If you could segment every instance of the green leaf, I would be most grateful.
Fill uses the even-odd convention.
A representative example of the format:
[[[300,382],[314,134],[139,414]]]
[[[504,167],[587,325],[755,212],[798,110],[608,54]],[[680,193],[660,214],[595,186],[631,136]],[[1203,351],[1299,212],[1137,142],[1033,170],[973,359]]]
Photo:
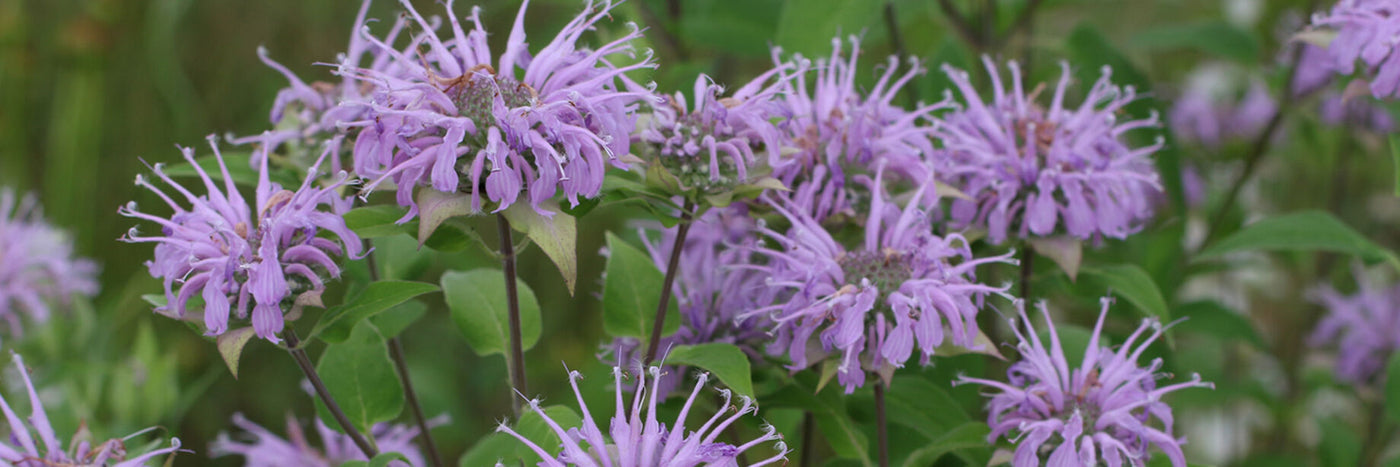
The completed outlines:
[[[1081,270],[1083,275],[1106,287],[1115,294],[1125,299],[1145,315],[1166,322],[1170,320],[1170,314],[1164,297],[1151,277],[1140,267],[1130,264],[1121,264],[1095,267],[1086,267]]]
[[[1400,352],[1392,354],[1387,364],[1386,370],[1385,397],[1384,405],[1385,407],[1385,413],[1392,422],[1400,422]]]
[[[903,465],[907,467],[915,467],[933,465],[939,458],[948,453],[959,450],[978,448],[983,448],[987,446],[986,438],[990,431],[985,422],[971,421],[953,428],[927,445],[911,453]]]
[[[1387,261],[1394,265],[1398,263],[1393,253],[1377,245],[1330,214],[1322,211],[1302,211],[1261,220],[1248,225],[1204,249],[1193,261],[1217,258],[1227,254],[1242,251],[1326,251],[1357,256],[1368,262]]]
[[[1344,466],[1359,465],[1361,451],[1363,446],[1355,431],[1345,423],[1334,418],[1327,418],[1319,422],[1322,439],[1317,448],[1318,452],[1319,465],[1336,466]]]
[[[1267,350],[1267,345],[1258,334],[1248,316],[1234,311],[1215,301],[1207,300],[1188,303],[1178,306],[1173,315],[1187,319],[1176,326],[1179,332],[1197,333],[1211,335],[1227,341],[1241,339],[1262,350]]]
[[[1061,323],[1054,326],[1062,348],[1068,362],[1075,363],[1081,362],[1093,334],[1091,329],[1068,323]],[[1037,332],[1038,337],[1048,346],[1050,336],[1048,330],[1042,330]],[[1100,336],[1099,345],[1111,347],[1107,336]]]
[[[443,223],[450,218],[469,215],[474,212],[471,206],[471,195],[456,193],[445,193],[435,189],[423,188],[416,193],[416,202],[419,207],[419,222],[417,232],[417,238],[420,246],[424,245]]]
[[[880,9],[885,2],[866,0],[805,0],[794,2],[786,2],[779,16],[775,42],[783,48],[785,52],[796,52],[811,56],[825,57],[830,53],[832,39],[842,35],[857,34],[879,17]],[[844,43],[842,49],[849,49],[849,43]],[[845,50],[848,56],[851,51]]]
[[[459,458],[458,467],[469,467],[494,466],[497,462],[518,457],[517,450],[523,443],[506,433],[493,432],[481,438]]]
[[[225,333],[218,336],[216,340],[218,349],[221,356],[236,380],[238,377],[238,369],[241,354],[246,345],[255,335],[253,327],[245,327],[225,332]]]
[[[1078,239],[1066,235],[1051,237],[1033,237],[1028,242],[1031,248],[1037,253],[1050,259],[1057,264],[1060,268],[1072,281],[1076,280],[1082,260],[1082,248],[1083,242]]]
[[[260,173],[245,162],[251,157],[251,152],[241,151],[223,151],[224,160],[228,169],[229,176],[236,184],[251,187],[257,186]],[[163,172],[172,178],[191,177],[197,177],[198,173],[193,166],[185,160],[162,167]],[[195,161],[202,170],[208,174],[211,179],[221,182],[223,178],[217,157],[211,155],[196,158]]]
[[[606,264],[603,291],[604,329],[610,336],[645,338],[650,336],[665,276],[657,268],[649,255],[608,232],[605,236],[609,253]],[[672,299],[665,316],[663,335],[674,333],[679,327],[680,319],[676,302]]]
[[[830,388],[814,395],[814,386],[799,379],[794,379],[780,390],[763,400],[772,408],[781,408],[785,407],[804,409],[812,413],[816,425],[837,455],[844,458],[858,460],[864,467],[873,467],[868,439],[860,426],[851,419],[846,409],[844,396],[838,388]]]
[[[1394,192],[1395,196],[1400,197],[1400,134],[1392,134],[1389,139],[1389,143],[1392,157],[1392,161],[1394,173]]]
[[[1260,45],[1252,34],[1222,20],[1207,20],[1189,24],[1158,27],[1150,29],[1139,34],[1130,41],[1131,45],[1149,49],[1164,49],[1189,48],[1220,57],[1241,62],[1254,62],[1260,57]]]
[[[547,217],[537,212],[526,203],[514,203],[503,212],[504,216],[510,222],[513,229],[521,231],[545,253],[557,267],[564,280],[570,294],[574,293],[577,280],[577,250],[576,245],[577,237],[576,220],[573,216],[562,215],[557,207],[552,201],[541,204],[541,208],[554,212],[553,216]]]
[[[746,354],[735,345],[723,343],[709,343],[711,344],[685,345],[672,348],[665,358],[666,364],[696,366],[711,373],[736,393],[750,397],[754,396],[750,363]]]
[[[329,343],[337,343],[345,340],[357,323],[420,295],[438,291],[438,286],[428,283],[405,281],[380,281],[369,284],[363,292],[348,302],[328,309],[316,324],[308,338],[317,337]]]
[[[390,236],[409,232],[409,226],[396,223],[404,216],[404,210],[396,206],[382,205],[355,208],[345,213],[343,217],[347,226],[361,238],[368,239]]]
[[[327,346],[315,368],[331,395],[355,428],[363,433],[369,433],[369,428],[375,423],[391,420],[400,413],[404,402],[402,388],[388,353],[385,340],[371,324],[363,323],[355,327],[347,339],[340,343]],[[318,413],[327,425],[339,430],[339,425],[318,398],[317,403]]]
[[[522,436],[540,446],[549,446],[556,447],[560,445],[560,439],[541,416],[533,410],[527,409],[514,426],[515,431]],[[569,407],[561,405],[555,405],[542,408],[544,414],[565,430],[582,426],[582,419],[574,410]],[[524,461],[525,465],[537,465],[542,459],[524,444],[516,440],[516,454],[517,458]]]
[[[913,429],[930,439],[936,439],[952,428],[973,421],[958,401],[953,398],[944,387],[948,384],[938,385],[922,378],[900,378],[892,383],[887,390],[888,413],[892,423],[899,424]]]
[[[750,57],[767,58],[769,51],[767,45],[771,42],[773,32],[778,20],[783,2],[776,0],[689,0],[680,3],[681,7],[679,34],[687,46],[703,48]],[[692,82],[695,75],[690,74]]]
[[[369,461],[355,460],[347,461],[339,465],[342,467],[387,467],[393,461],[397,460],[406,464],[410,462],[404,455],[396,452],[385,452],[377,455]]]
[[[1082,25],[1075,28],[1066,39],[1072,62],[1076,64],[1079,81],[1086,83],[1093,83],[1101,72],[1101,66],[1106,65],[1112,69],[1115,84],[1132,84],[1140,90],[1147,89],[1149,82],[1143,73],[1099,31],[1090,26]]]
[[[428,306],[417,300],[410,300],[399,305],[392,307],[384,312],[369,318],[370,322],[377,328],[387,340],[397,336],[408,327],[426,314]]]
[[[509,317],[504,275],[502,271],[488,268],[465,271],[449,271],[442,275],[441,284],[452,319],[475,353],[482,356],[496,354],[506,355],[509,342]],[[524,349],[529,349],[537,342],[541,332],[541,317],[539,305],[533,292],[524,281],[517,278],[517,290],[521,323],[522,345]]]

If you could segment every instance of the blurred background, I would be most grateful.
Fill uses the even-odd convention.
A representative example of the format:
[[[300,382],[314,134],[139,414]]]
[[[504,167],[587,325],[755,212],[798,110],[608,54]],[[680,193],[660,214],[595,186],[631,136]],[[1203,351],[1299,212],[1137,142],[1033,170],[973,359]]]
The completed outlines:
[[[128,200],[157,205],[131,182],[152,163],[178,160],[177,144],[207,155],[206,134],[250,135],[266,130],[273,95],[288,82],[256,59],[259,45],[305,80],[336,80],[325,65],[346,47],[359,0],[0,0],[0,185],[38,194],[50,221],[73,232],[78,253],[102,263],[102,295],[15,344],[23,350],[51,407],[61,435],[73,432],[81,418],[102,439],[155,425],[197,453],[178,457],[176,465],[206,465],[206,447],[236,411],[282,434],[286,413],[310,417],[310,399],[295,382],[301,377],[286,353],[259,341],[244,355],[240,378],[231,377],[212,344],[177,322],[155,316],[141,295],[161,290],[142,265],[151,247],[115,242],[134,222],[115,213]],[[980,53],[1031,61],[1031,76],[1047,81],[1058,77],[1058,61],[1073,58],[1077,76],[1097,77],[1099,62],[1116,64],[1119,82],[1153,83],[1142,110],[1165,113],[1191,73],[1205,62],[1278,87],[1281,47],[1315,3],[1303,0],[849,0],[632,0],[615,9],[612,30],[631,20],[643,26],[662,67],[651,79],[663,90],[689,89],[697,72],[709,73],[720,83],[740,84],[770,66],[770,44],[811,58],[827,54],[836,35],[862,35],[867,80],[896,51],[919,57],[933,70],[917,81],[907,98],[932,102],[942,97],[946,82],[937,68],[945,62],[968,70]],[[1304,118],[1285,131],[1279,150],[1267,183],[1250,185],[1245,200],[1256,199],[1254,214],[1309,208],[1331,209],[1374,238],[1394,246],[1395,203],[1358,194],[1389,190],[1385,172],[1366,168],[1385,163],[1383,139],[1328,129]],[[501,357],[478,358],[457,336],[438,293],[420,299],[428,313],[403,335],[414,379],[428,414],[449,414],[453,423],[433,431],[446,457],[454,459],[510,413]],[[543,336],[529,357],[531,385],[562,400],[563,363],[604,380],[607,368],[596,359],[603,338],[596,314],[603,230],[624,231],[636,212],[604,207],[580,224],[578,293],[569,296],[550,262],[536,248],[525,251],[519,269],[538,296],[546,320]],[[1171,210],[1134,246],[1111,245],[1088,255],[1141,260],[1170,298],[1193,293],[1178,259],[1182,246],[1171,244],[1191,235],[1192,217],[1175,179],[1167,182],[1182,208]],[[1261,334],[1274,339],[1268,316],[1305,306],[1292,291],[1338,268],[1306,257],[1287,263],[1304,274],[1264,268],[1228,284],[1236,310],[1262,310]],[[443,269],[491,265],[482,251],[436,252],[404,236],[378,243],[387,276],[434,282]],[[1227,460],[1238,450],[1267,445],[1271,431],[1248,424],[1273,417],[1266,408],[1241,415],[1200,400],[1208,432],[1189,433],[1196,449],[1216,449]],[[1242,146],[1207,152],[1173,142],[1167,167],[1200,166],[1210,188],[1213,174],[1235,174]],[[536,48],[582,7],[576,0],[536,0],[525,23]],[[1206,379],[1250,378],[1237,362],[1209,363],[1237,342],[1203,343],[1200,352],[1183,351],[1180,358],[1216,368]],[[481,0],[492,47],[501,47],[519,5],[515,2]],[[379,32],[401,11],[397,1],[377,0],[370,11]],[[1353,139],[1364,155],[1343,167],[1325,147]],[[981,31],[961,31],[950,22],[949,7],[968,18],[984,18]],[[444,13],[436,2],[414,1],[424,15]],[[1325,197],[1335,186],[1349,186],[1351,196]],[[1286,377],[1287,371],[1265,368],[1265,379]],[[472,1],[457,2],[457,15],[469,15]],[[976,399],[975,388],[957,388],[960,397]],[[495,229],[489,220],[478,229],[490,239]],[[1235,211],[1229,219],[1237,225],[1247,216]],[[1234,394],[1226,385],[1211,398]],[[1077,315],[1092,324],[1091,310]]]

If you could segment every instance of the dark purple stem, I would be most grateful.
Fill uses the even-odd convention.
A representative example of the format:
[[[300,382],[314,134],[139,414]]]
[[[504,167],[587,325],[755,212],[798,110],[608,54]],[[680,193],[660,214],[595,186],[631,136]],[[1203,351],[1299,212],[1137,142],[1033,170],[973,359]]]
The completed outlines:
[[[692,222],[692,212],[695,204],[687,199],[682,209],[681,218],[672,248],[660,293],[661,294],[643,364],[649,364],[655,360],[659,347],[667,311],[672,297],[672,288],[678,267],[679,259]]]

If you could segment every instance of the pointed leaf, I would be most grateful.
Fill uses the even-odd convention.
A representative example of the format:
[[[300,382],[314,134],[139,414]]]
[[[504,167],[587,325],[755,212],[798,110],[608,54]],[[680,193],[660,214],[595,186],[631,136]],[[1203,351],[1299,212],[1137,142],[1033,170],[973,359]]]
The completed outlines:
[[[953,428],[927,445],[911,453],[903,465],[907,467],[916,467],[934,465],[939,458],[948,453],[958,450],[987,447],[986,438],[990,431],[986,423],[970,421]]]
[[[1397,260],[1393,253],[1377,245],[1330,214],[1322,211],[1301,211],[1261,220],[1248,225],[1208,247],[1195,257],[1195,261],[1217,258],[1237,251],[1326,251],[1357,256],[1368,262],[1386,261],[1396,264]]]
[[[355,208],[345,213],[343,217],[347,226],[361,238],[368,239],[390,236],[408,232],[407,226],[396,222],[404,216],[404,211],[401,207],[386,205],[374,205]]]
[[[473,351],[479,355],[506,354],[509,343],[509,312],[503,271],[493,269],[476,269],[468,271],[450,271],[442,275],[441,283],[445,299],[453,321]],[[517,288],[521,325],[522,347],[528,350],[537,342],[541,331],[541,318],[539,305],[533,292],[524,281],[517,278]]]
[[[1035,252],[1052,260],[1067,274],[1071,281],[1075,281],[1082,261],[1082,240],[1067,236],[1054,236],[1056,237],[1033,238],[1029,240],[1029,244]]]
[[[366,322],[354,327],[349,337],[340,343],[327,346],[316,366],[316,370],[334,399],[354,427],[363,433],[369,433],[369,429],[373,424],[394,419],[399,415],[404,402],[402,388],[388,353],[385,340],[371,324]],[[317,399],[318,414],[327,425],[339,431],[340,427],[322,403]]]
[[[525,203],[516,203],[507,208],[503,213],[514,229],[524,232],[551,260],[555,264],[564,280],[570,294],[574,293],[577,280],[577,251],[576,244],[577,238],[576,219],[572,216],[560,215],[558,207],[551,202],[540,206],[557,214],[550,217],[543,216]]]
[[[1182,304],[1172,314],[1186,320],[1177,325],[1178,332],[1198,333],[1216,336],[1224,341],[1243,340],[1261,350],[1268,350],[1266,343],[1258,334],[1248,316],[1226,307],[1217,301],[1207,300]]]
[[[1128,264],[1082,268],[1083,273],[1133,305],[1146,316],[1156,318],[1165,323],[1170,321],[1170,314],[1164,297],[1151,277],[1139,266]]]
[[[453,217],[469,215],[473,213],[470,195],[459,193],[445,193],[435,189],[423,188],[416,193],[416,202],[419,208],[419,222],[417,237],[420,247],[425,244],[442,223]]]
[[[735,345],[723,343],[712,343],[708,344],[675,346],[665,357],[665,362],[670,365],[686,365],[698,367],[709,372],[735,392],[741,395],[752,397],[754,396],[750,363],[746,354]]]
[[[235,379],[238,379],[238,370],[241,354],[247,343],[256,335],[252,327],[245,327],[225,332],[217,338],[217,345],[219,352]]]
[[[798,2],[786,2],[779,16],[774,41],[786,51],[798,52],[809,56],[824,57],[830,54],[832,37],[845,41],[843,35],[859,33],[879,17],[880,9],[884,2],[864,0],[806,0]],[[843,43],[843,49],[849,49],[849,43]]]
[[[368,317],[373,316],[420,295],[440,290],[436,285],[421,282],[399,281],[381,281],[369,284],[364,291],[347,303],[328,309],[316,324],[307,339],[316,338],[332,343],[344,341],[356,324]]]
[[[610,336],[645,338],[650,336],[657,309],[665,276],[655,265],[649,255],[608,232],[606,236],[608,254],[603,291],[604,329]],[[674,298],[670,303],[665,316],[663,335],[674,333],[679,327],[680,318]]]

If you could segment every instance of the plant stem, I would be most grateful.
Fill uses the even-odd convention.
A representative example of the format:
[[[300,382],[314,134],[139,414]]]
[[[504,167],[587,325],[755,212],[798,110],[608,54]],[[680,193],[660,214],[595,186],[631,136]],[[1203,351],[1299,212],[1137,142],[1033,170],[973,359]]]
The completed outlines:
[[[877,443],[879,462],[880,467],[889,467],[888,436],[886,422],[886,413],[884,387],[883,381],[876,381],[874,385],[874,399],[876,415]]]
[[[405,399],[409,406],[420,431],[420,441],[434,467],[443,467],[444,465],[437,449],[411,381],[401,341],[398,336],[393,336],[388,341],[389,353],[395,365],[395,369],[403,388]],[[364,239],[367,265],[371,282],[378,282],[380,278],[371,239]]]
[[[884,5],[883,12],[883,16],[886,28],[889,34],[894,54],[902,59],[908,56],[907,50],[898,24],[898,17],[895,6],[894,0],[887,0]],[[902,90],[905,95],[906,103],[911,106],[916,105],[919,99],[918,93],[919,89],[918,86],[905,86]]]
[[[694,208],[694,203],[687,199],[682,209],[681,218],[672,247],[661,290],[661,294],[648,345],[643,364],[649,364],[655,360],[657,353],[666,315],[672,297],[672,288],[678,267],[679,259],[692,223],[692,212]]]
[[[344,431],[352,440],[357,447],[371,460],[379,453],[353,425],[332,397],[317,373],[304,349],[300,347],[301,342],[296,333],[291,327],[286,327],[283,336],[286,341],[289,353],[311,383],[318,396]]]
[[[409,406],[420,431],[419,439],[431,462],[434,467],[443,467],[444,464],[438,451],[412,384],[407,367],[401,342],[397,336],[388,340],[389,353],[395,364],[396,370],[403,387],[405,399]]]
[[[521,333],[521,324],[517,286],[516,260],[510,224],[503,214],[497,214],[497,221],[507,298],[510,336],[510,355],[507,362],[513,391],[522,396],[528,393]],[[513,413],[518,417],[521,413],[521,397],[511,396]]]
[[[1028,243],[1023,243],[1020,258],[1020,298],[1029,304],[1031,296],[1031,280],[1033,273],[1033,265],[1035,254]]]
[[[799,467],[811,467],[814,463],[815,449],[814,440],[815,442],[814,432],[815,422],[811,411],[804,411],[802,422],[801,443],[801,451],[799,463]]]

